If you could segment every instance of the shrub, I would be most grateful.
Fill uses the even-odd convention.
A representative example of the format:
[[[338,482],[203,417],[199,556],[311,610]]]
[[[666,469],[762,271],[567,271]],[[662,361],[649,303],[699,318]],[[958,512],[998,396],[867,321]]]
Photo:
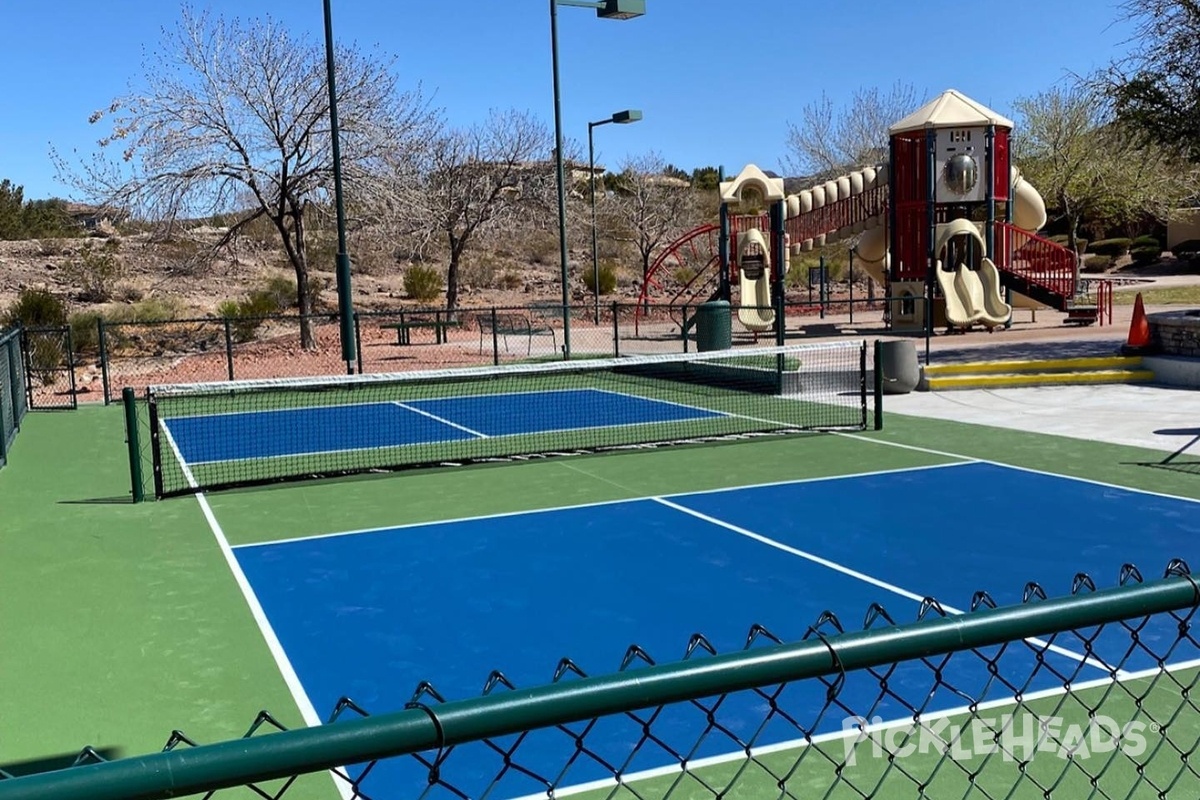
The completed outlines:
[[[1172,254],[1177,258],[1191,258],[1200,255],[1200,240],[1193,239],[1178,243],[1171,248]]]
[[[124,267],[118,257],[117,252],[119,245],[118,240],[110,239],[97,251],[90,242],[82,248],[79,259],[73,259],[64,264],[64,278],[78,290],[78,295],[81,300],[92,302],[106,302],[112,298],[117,282],[124,276]]]
[[[61,327],[67,325],[67,313],[65,305],[61,299],[47,290],[27,288],[21,290],[16,301],[11,305],[3,317],[4,327],[14,326],[19,324],[25,327]]]
[[[443,280],[441,274],[435,267],[423,265],[412,265],[404,273],[404,290],[410,299],[426,302],[434,300],[441,294],[443,287]]]
[[[1104,272],[1111,268],[1114,260],[1112,256],[1104,255],[1093,255],[1084,260],[1083,271],[1090,273],[1097,273]]]
[[[1134,239],[1131,244],[1131,249],[1150,248],[1158,248],[1159,252],[1163,249],[1162,244],[1157,237],[1150,235],[1143,235]]]
[[[513,290],[520,289],[524,284],[524,280],[519,273],[507,270],[501,274],[497,280],[497,284],[498,288],[506,290]]]
[[[1152,264],[1160,259],[1162,251],[1161,247],[1156,243],[1148,246],[1134,247],[1131,251],[1132,260],[1135,264],[1142,265]]]
[[[616,289],[618,280],[616,270],[610,262],[603,262],[598,266],[599,288],[599,294],[604,295],[612,294]],[[594,293],[596,280],[592,270],[585,270],[583,277],[583,282],[588,291]]]
[[[173,299],[152,297],[133,303],[110,307],[104,315],[106,323],[160,322],[175,319],[180,316],[181,308],[180,303]]]
[[[1090,251],[1093,253],[1104,256],[1119,257],[1128,253],[1132,243],[1130,239],[1126,238],[1115,238],[1101,240],[1091,243]]]
[[[86,311],[70,315],[69,322],[73,350],[76,356],[99,356],[99,321],[104,317],[101,313],[94,311]]]
[[[280,275],[269,277],[263,287],[251,293],[252,297],[257,296],[260,304],[264,307],[270,306],[273,310],[269,313],[276,314],[291,308],[295,306],[297,301],[297,285],[294,279]],[[323,288],[323,282],[310,277],[309,284],[309,291],[315,298]]]

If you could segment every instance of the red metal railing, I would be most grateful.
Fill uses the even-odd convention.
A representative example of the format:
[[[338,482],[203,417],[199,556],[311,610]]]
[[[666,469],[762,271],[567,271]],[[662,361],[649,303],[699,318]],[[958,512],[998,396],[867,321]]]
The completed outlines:
[[[1096,281],[1097,313],[1097,321],[1099,326],[1112,323],[1113,305],[1113,294],[1114,286],[1111,280],[1102,279]]]
[[[888,186],[885,184],[817,208],[807,213],[786,220],[785,228],[792,244],[798,244],[822,235],[827,235],[884,214],[887,206]]]
[[[996,227],[999,256],[997,263],[998,268],[1018,276],[1033,285],[1038,286],[1067,300],[1075,297],[1077,285],[1076,256],[1071,250],[1013,225],[1001,222]]]

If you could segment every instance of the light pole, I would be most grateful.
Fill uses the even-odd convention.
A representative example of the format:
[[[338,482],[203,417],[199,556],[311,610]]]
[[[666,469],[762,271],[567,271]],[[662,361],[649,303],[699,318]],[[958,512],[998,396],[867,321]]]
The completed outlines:
[[[558,220],[560,243],[560,273],[564,331],[563,358],[570,359],[570,326],[569,261],[567,233],[565,173],[563,155],[563,133],[559,68],[557,17],[557,5],[595,9],[599,18],[624,20],[642,16],[645,12],[645,0],[549,0],[550,10],[555,128],[555,155],[557,179]]]
[[[354,333],[350,268],[350,258],[347,252],[339,138],[339,129],[336,102],[334,51],[330,0],[324,0],[325,43],[333,162],[336,216],[338,239],[338,250],[336,256],[336,281],[338,297],[341,352],[349,374],[353,373],[353,366],[356,360],[356,347]]]
[[[593,132],[595,128],[609,123],[622,124],[630,124],[641,120],[643,116],[641,110],[625,110],[614,114],[608,119],[595,122],[589,122],[588,128],[590,194],[591,216],[591,234],[594,304],[594,322],[598,325],[600,320],[599,309],[599,275],[596,212],[596,193],[594,142]]]

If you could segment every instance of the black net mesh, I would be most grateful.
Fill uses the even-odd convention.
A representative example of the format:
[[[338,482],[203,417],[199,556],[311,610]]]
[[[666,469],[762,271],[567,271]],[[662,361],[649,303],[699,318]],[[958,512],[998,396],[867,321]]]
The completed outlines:
[[[866,423],[866,349],[863,343],[843,342],[820,345],[533,364],[332,378],[150,387],[147,393],[159,496],[277,481],[400,468],[702,440],[729,436],[823,429],[862,428]]]

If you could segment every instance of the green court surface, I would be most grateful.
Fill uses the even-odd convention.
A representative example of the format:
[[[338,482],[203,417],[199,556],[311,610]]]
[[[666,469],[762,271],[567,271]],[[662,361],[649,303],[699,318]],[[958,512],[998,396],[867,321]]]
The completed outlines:
[[[288,729],[312,722],[312,710],[298,706],[231,568],[229,547],[328,534],[832,476],[847,476],[980,460],[1184,498],[1200,499],[1200,474],[1189,469],[1150,469],[1164,460],[1164,452],[991,427],[888,414],[884,430],[850,434],[814,434],[584,456],[574,456],[309,482],[131,504],[121,408],[85,406],[74,412],[30,413],[0,474],[0,581],[5,593],[0,660],[6,690],[0,694],[0,768],[77,752],[85,744],[127,756],[160,751],[174,729],[203,744],[242,736],[263,708]],[[908,773],[939,772],[939,797],[969,797],[970,782],[961,771],[931,756],[905,763]],[[849,771],[865,786],[884,782],[887,797],[917,796],[912,778],[882,776],[888,760],[864,759]],[[738,773],[741,789],[774,792],[776,780],[756,762],[744,770],[742,762],[713,764],[708,773],[714,786]],[[805,788],[820,797],[834,778],[830,760],[813,757],[787,778],[794,794]],[[704,785],[658,776],[638,785],[641,796],[712,797]],[[326,776],[313,776],[289,790],[286,797],[337,796]],[[1013,764],[992,760],[977,782],[983,788],[1011,783]],[[1048,696],[1029,704],[1086,720],[1086,705]],[[1178,687],[1159,684],[1146,692],[1148,705],[1179,706]],[[1004,537],[1003,526],[963,532],[959,546],[971,549],[973,537]],[[1118,797],[1137,777],[1115,768],[1107,779]],[[1181,739],[1196,742],[1200,719],[1180,721]],[[1114,717],[1131,704],[1123,693],[1104,706]],[[794,752],[761,756],[762,764],[796,762]],[[811,747],[841,759],[843,744],[835,741]],[[1196,774],[1188,772],[1178,790],[1196,797]],[[1155,768],[1165,775],[1180,764],[1165,753]],[[1037,767],[1052,773],[1064,763],[1051,758]],[[1062,785],[1087,791],[1075,774]],[[845,786],[828,797],[858,796]],[[1187,685],[1196,679],[1190,669],[1177,677]],[[1028,787],[1012,796],[1042,796]],[[214,534],[210,512],[227,542]],[[608,789],[578,795],[607,796]]]

